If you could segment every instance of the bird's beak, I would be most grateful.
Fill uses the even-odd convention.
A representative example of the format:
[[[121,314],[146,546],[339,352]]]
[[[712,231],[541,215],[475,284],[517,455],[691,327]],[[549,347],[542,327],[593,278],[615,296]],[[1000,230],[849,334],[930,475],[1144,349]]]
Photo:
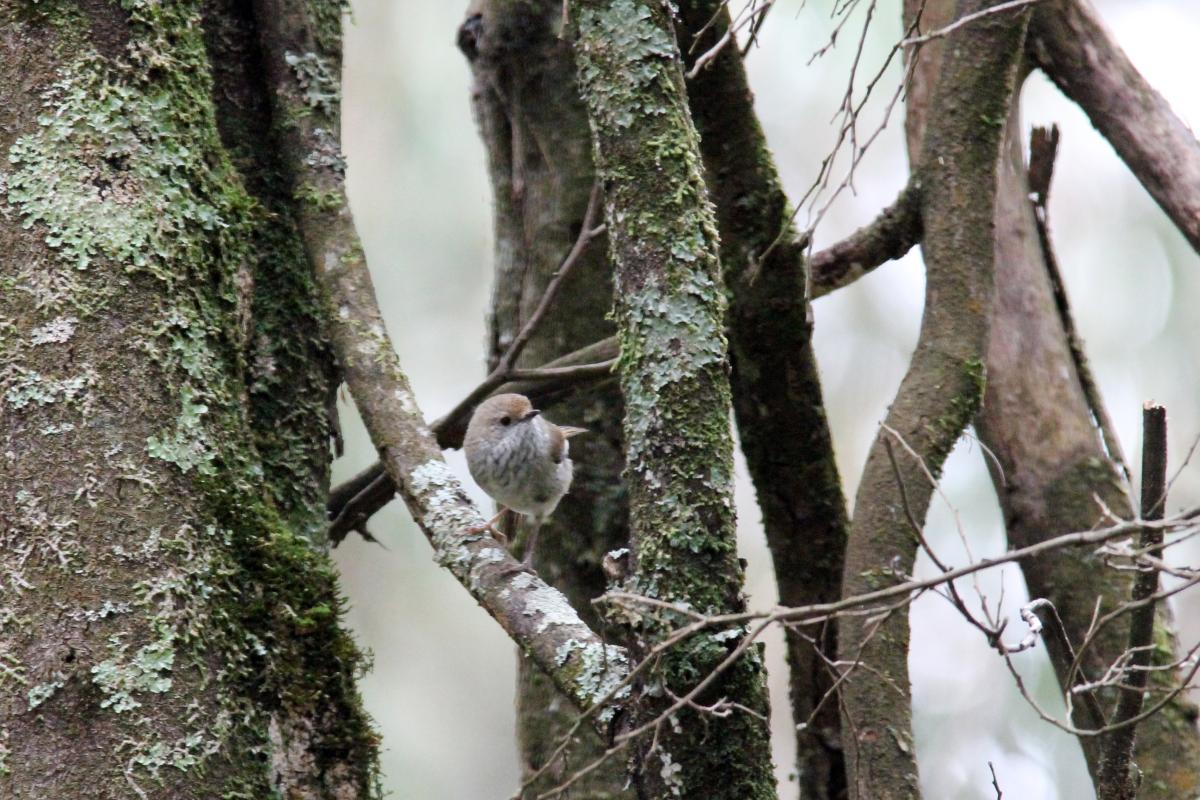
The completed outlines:
[[[528,412],[522,417],[522,421],[528,421],[540,415],[541,411],[537,409],[533,409]]]

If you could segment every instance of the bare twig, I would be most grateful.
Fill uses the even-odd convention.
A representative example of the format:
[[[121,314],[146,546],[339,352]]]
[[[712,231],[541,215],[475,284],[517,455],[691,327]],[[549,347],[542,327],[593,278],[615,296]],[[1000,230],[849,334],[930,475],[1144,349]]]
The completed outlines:
[[[1059,140],[1059,128],[1055,125],[1048,129],[1036,127],[1031,132],[1028,178],[1034,209],[1034,217],[1044,262],[1063,329],[1085,400],[1099,430],[1101,441],[1110,459],[1119,466],[1125,479],[1125,491],[1130,491],[1131,474],[1113,424],[1089,365],[1081,338],[1075,325],[1068,298],[1049,232],[1048,199]]]
[[[1010,0],[1009,2],[1001,3],[964,16],[941,28],[919,36],[906,38],[899,43],[905,47],[920,45],[935,39],[944,37],[960,28],[992,15],[1015,10],[1041,2],[1043,0]]]
[[[578,237],[547,286],[536,308],[500,359],[492,374],[500,376],[501,381],[508,379],[508,373],[512,370],[521,354],[553,303],[564,281],[585,251],[590,242],[605,231],[605,226],[597,223],[599,216],[603,191],[598,180],[593,186]]]

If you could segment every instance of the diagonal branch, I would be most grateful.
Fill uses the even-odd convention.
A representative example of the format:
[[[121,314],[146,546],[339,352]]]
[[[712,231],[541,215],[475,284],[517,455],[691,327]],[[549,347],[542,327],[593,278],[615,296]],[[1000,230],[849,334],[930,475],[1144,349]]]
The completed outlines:
[[[1162,96],[1141,75],[1105,27],[1088,0],[1054,0],[1038,6],[1031,21],[1026,50],[1029,56],[1066,95],[1080,106],[1195,250],[1200,251],[1200,142]]]
[[[580,618],[561,593],[526,571],[488,535],[471,532],[485,521],[442,458],[440,449],[426,425],[387,335],[346,199],[336,136],[338,114],[323,95],[320,107],[308,103],[316,62],[295,55],[318,53],[312,32],[320,28],[305,3],[292,0],[257,0],[255,7],[276,119],[289,121],[278,126],[283,161],[293,183],[294,208],[315,273],[329,300],[334,346],[347,383],[386,468],[414,518],[434,548],[436,560],[448,569],[567,696],[586,710],[629,670],[623,649],[605,644]],[[610,715],[601,712],[594,718],[605,728]]]

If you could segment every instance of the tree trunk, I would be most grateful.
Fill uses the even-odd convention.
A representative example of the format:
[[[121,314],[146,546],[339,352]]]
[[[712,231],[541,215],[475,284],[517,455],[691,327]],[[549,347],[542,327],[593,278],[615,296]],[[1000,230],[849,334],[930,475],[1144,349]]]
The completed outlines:
[[[1004,128],[1004,167],[999,174],[995,220],[997,273],[987,365],[988,379],[983,408],[976,420],[980,437],[996,460],[988,463],[1012,547],[1024,547],[1062,533],[1089,529],[1101,523],[1104,515],[1095,500],[1098,496],[1113,513],[1127,520],[1135,514],[1117,452],[1109,452],[1095,420],[1107,418],[1099,396],[1085,386],[1087,366],[1074,354],[1051,280],[1053,253],[1039,232],[1024,155],[1020,111],[1015,105]],[[1051,600],[1075,649],[1086,639],[1100,598],[1102,615],[1130,598],[1132,573],[1106,568],[1094,554],[1078,548],[1052,552],[1022,565],[1031,597]],[[1193,722],[1195,709],[1182,696],[1140,725],[1137,758],[1146,775],[1141,795],[1148,800],[1186,796],[1197,789],[1200,740]],[[923,48],[914,72],[907,122],[910,158],[916,158],[927,122],[927,99],[937,81],[942,55],[940,41]],[[1099,631],[1080,663],[1092,679],[1100,677],[1128,646],[1128,618],[1122,617]],[[937,29],[953,20],[953,2],[931,2],[923,5],[922,30]],[[1060,682],[1066,681],[1073,659],[1056,636],[1044,640]],[[1101,736],[1080,738],[1093,780],[1099,777]],[[1159,640],[1167,644],[1173,640],[1165,615],[1160,621]],[[920,3],[906,2],[905,24],[910,25]],[[1104,723],[1077,714],[1076,725],[1094,728]],[[1156,684],[1173,681],[1170,673],[1153,672]],[[1109,711],[1114,697],[1102,696]]]
[[[833,451],[811,336],[812,330],[805,286],[804,242],[799,240],[791,225],[789,204],[757,117],[741,54],[735,45],[726,46],[688,82],[690,108],[698,129],[709,191],[715,205],[721,238],[721,262],[730,303],[727,322],[732,370],[733,404],[742,447],[755,487],[781,604],[792,607],[834,601],[840,596],[848,514]],[[846,786],[837,703],[828,698],[836,676],[827,664],[837,653],[835,623],[831,620],[803,631],[786,629],[789,688],[797,747],[796,771],[803,798],[831,800],[845,795]],[[731,25],[729,13],[718,0],[693,0],[680,4],[679,47],[689,65],[716,46]]]
[[[489,367],[494,367],[527,321],[580,233],[595,179],[586,112],[579,97],[570,45],[560,37],[561,3],[544,1],[527,3],[485,2],[473,4],[459,33],[459,43],[474,72],[473,104],[486,150],[493,189],[495,245],[494,284],[488,348]],[[590,602],[607,588],[601,565],[605,553],[628,544],[628,500],[621,478],[621,397],[615,381],[564,392],[543,409],[554,422],[585,427],[589,432],[570,442],[575,471],[571,490],[540,532],[535,568],[542,577],[562,591],[593,629],[600,625]],[[612,281],[605,237],[592,239],[517,364],[532,368],[611,335]],[[527,657],[519,655],[518,738],[525,780],[545,765],[579,713]],[[553,787],[604,752],[600,738],[589,727],[528,791],[530,798]],[[571,797],[598,798],[628,797],[625,764],[617,757],[572,786]]]
[[[716,221],[704,180],[697,133],[689,113],[680,56],[667,7],[643,0],[589,0],[572,4],[577,68],[605,193],[605,212],[616,274],[615,311],[621,348],[620,377],[626,412],[623,422],[634,571],[627,585],[633,592],[703,613],[742,611],[743,570],[737,559],[732,484],[731,404]],[[758,648],[747,647],[745,628],[734,628],[717,635],[701,634],[672,647],[633,685],[633,711],[621,722],[622,736],[633,737],[639,795],[649,798],[766,799],[776,796],[770,756],[765,673]],[[664,610],[634,608],[626,619],[635,656],[641,657],[688,616]],[[722,716],[696,706],[726,705]]]
[[[5,695],[0,730],[0,795],[7,797],[358,798],[376,793],[376,741],[353,684],[362,657],[339,624],[341,597],[321,540],[330,455],[327,407],[335,384],[321,303],[281,185],[256,29],[244,6],[232,3],[30,5],[0,3],[6,36],[0,56],[0,144],[9,154],[6,212],[0,216],[0,240],[7,256],[0,270],[0,411],[6,456],[0,475]],[[336,97],[340,6],[327,3],[320,33],[333,60],[306,53],[297,65],[324,77]]]
[[[870,453],[858,491],[847,550],[843,596],[851,596],[902,580],[911,572],[934,486],[947,456],[982,402],[988,329],[988,303],[993,291],[994,262],[992,222],[1002,140],[998,120],[1006,119],[1012,101],[1028,13],[992,14],[949,35],[949,55],[939,69],[939,83],[929,94],[928,131],[914,167],[920,175],[926,275],[925,305],[919,339],[909,367]],[[840,660],[852,670],[841,696],[851,798],[915,798],[920,795],[911,732],[911,695],[908,671],[909,632],[907,603],[878,609],[871,617],[845,622],[839,631]],[[997,3],[963,0],[957,4],[959,15],[988,12]]]

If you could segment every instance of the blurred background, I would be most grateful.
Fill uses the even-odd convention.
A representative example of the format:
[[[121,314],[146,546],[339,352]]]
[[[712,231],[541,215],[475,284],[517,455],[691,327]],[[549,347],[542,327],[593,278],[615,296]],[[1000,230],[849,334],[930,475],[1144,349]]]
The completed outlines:
[[[429,420],[445,412],[484,375],[484,319],[491,285],[490,192],[469,101],[470,72],[453,42],[467,4],[405,0],[354,0],[346,31],[344,130],[351,201],[392,337]],[[400,504],[392,503],[370,525],[387,550],[352,537],[335,553],[351,607],[346,621],[374,657],[374,670],[361,681],[366,703],[383,735],[385,787],[402,800],[501,800],[510,796],[518,777],[514,732],[515,649],[499,628],[431,557],[431,550]],[[1141,402],[1153,397],[1170,411],[1171,467],[1177,469],[1200,430],[1200,260],[1081,113],[1037,73],[1025,86],[1022,103],[1026,126],[1058,123],[1063,135],[1051,198],[1052,232],[1080,330],[1126,454],[1139,472]],[[1002,662],[944,600],[927,595],[912,606],[912,672],[918,757],[927,798],[993,798],[989,760],[1006,795],[1027,800],[1092,797],[1076,741],[1041,722],[1017,693]],[[841,474],[851,499],[869,446],[915,345],[923,298],[923,270],[918,251],[815,303],[816,343]],[[833,51],[808,64],[833,29],[828,2],[779,1],[747,62],[759,112],[791,197],[802,196],[837,134],[831,122],[844,90],[863,8]],[[1136,65],[1195,130],[1199,126],[1200,6],[1193,0],[1096,0],[1100,12]],[[946,561],[965,562],[960,526],[977,558],[1005,550],[1001,518],[979,448],[965,437],[950,459],[927,525],[929,542]],[[854,192],[844,192],[816,230],[816,247],[827,245],[872,219],[906,182],[902,111],[900,107],[857,170]],[[747,590],[752,609],[767,609],[776,603],[772,572],[745,466],[738,464],[739,547],[750,563]],[[783,798],[796,798],[781,636],[768,638],[776,764]],[[860,84],[872,75],[900,35],[899,2],[884,2],[876,14],[865,46]],[[351,404],[342,402],[348,453],[335,464],[335,481],[350,476],[376,457]],[[978,586],[1012,617],[1028,595],[1017,567],[982,574]],[[1055,707],[1056,687],[1042,648],[1015,657],[1030,688],[1044,704]],[[1169,511],[1200,502],[1200,466],[1190,466],[1174,485]],[[1200,592],[1174,604],[1186,644],[1200,637]],[[901,74],[895,67],[864,115],[864,128],[874,128]],[[1200,549],[1189,544],[1172,551],[1174,563],[1200,563]],[[451,465],[472,488],[460,452],[449,452]],[[1025,629],[1015,618],[1009,632],[1016,639]],[[917,573],[932,574],[922,556]]]

